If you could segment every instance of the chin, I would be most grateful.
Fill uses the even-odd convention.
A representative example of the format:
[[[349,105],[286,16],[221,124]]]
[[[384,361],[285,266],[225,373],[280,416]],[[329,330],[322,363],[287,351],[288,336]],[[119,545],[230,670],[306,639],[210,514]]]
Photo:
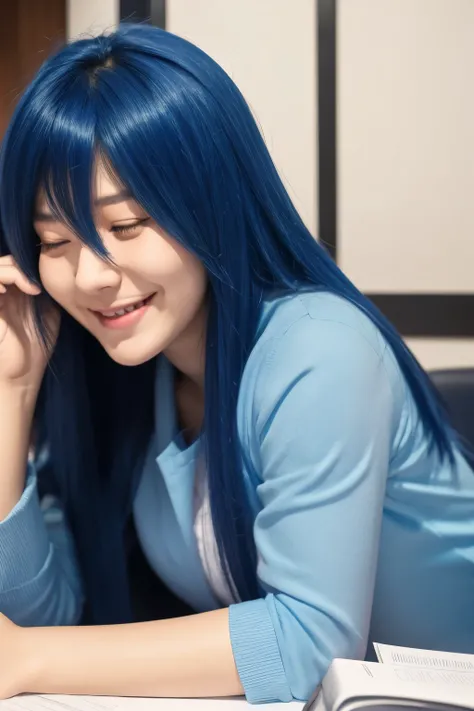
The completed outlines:
[[[162,348],[158,346],[140,347],[136,344],[128,343],[124,342],[113,348],[109,348],[102,344],[110,358],[120,365],[128,367],[138,366],[149,361],[157,356],[162,352]]]

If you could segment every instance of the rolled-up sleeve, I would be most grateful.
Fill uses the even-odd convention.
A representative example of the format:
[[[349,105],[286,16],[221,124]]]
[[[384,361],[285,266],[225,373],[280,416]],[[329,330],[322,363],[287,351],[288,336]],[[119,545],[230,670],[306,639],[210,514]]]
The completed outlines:
[[[41,503],[38,496],[36,472],[30,463],[25,489],[20,500],[11,512],[0,524],[0,611],[17,624],[29,626],[68,625],[78,623],[83,607],[82,588],[72,538],[67,526],[63,511],[57,500],[49,497]]]
[[[230,606],[230,634],[236,665],[249,702],[306,700],[323,677],[333,657],[361,658],[365,654],[368,636],[395,407],[393,388],[384,365],[384,344],[376,337],[372,340],[347,324],[313,319],[308,315],[297,322],[279,339],[273,343],[255,390],[254,412],[259,461],[255,464],[261,482],[257,489],[262,508],[256,518],[254,530],[258,557],[258,577],[266,596],[258,600]]]

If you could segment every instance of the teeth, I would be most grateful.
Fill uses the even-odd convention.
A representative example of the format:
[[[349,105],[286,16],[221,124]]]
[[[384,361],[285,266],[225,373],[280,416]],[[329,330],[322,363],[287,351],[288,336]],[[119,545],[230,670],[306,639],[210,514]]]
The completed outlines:
[[[120,317],[135,310],[140,308],[144,305],[144,301],[140,301],[135,304],[128,306],[111,313],[103,314],[106,318],[115,318]]]

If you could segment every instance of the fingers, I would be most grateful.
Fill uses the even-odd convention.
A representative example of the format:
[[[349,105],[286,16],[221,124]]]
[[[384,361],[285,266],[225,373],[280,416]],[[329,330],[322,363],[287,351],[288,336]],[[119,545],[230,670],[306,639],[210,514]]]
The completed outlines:
[[[28,279],[20,270],[17,266],[12,257],[8,256],[0,258],[0,294],[4,294],[6,291],[8,286],[14,285],[25,294],[34,296],[41,293],[41,289],[28,280]]]

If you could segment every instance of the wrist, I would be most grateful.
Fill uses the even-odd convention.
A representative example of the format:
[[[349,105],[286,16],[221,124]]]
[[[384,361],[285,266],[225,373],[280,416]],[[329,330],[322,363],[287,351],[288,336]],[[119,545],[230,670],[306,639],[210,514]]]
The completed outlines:
[[[18,627],[19,647],[21,651],[22,665],[20,684],[21,688],[21,693],[39,693],[41,682],[42,667],[41,662],[41,647],[40,647],[34,633],[38,631],[38,628],[22,627]]]
[[[82,694],[95,693],[97,689],[89,687],[90,675],[97,671],[97,662],[94,658],[95,646],[98,640],[94,638],[95,644],[83,646],[83,628],[64,626],[24,628],[25,663],[22,672],[23,693],[50,694]]]
[[[2,642],[8,643],[8,650],[7,671],[7,678],[1,680],[0,687],[0,698],[9,698],[21,694],[28,693],[38,665],[36,659],[39,654],[30,641],[30,628],[24,628],[15,624],[0,614],[0,626],[2,634]]]

